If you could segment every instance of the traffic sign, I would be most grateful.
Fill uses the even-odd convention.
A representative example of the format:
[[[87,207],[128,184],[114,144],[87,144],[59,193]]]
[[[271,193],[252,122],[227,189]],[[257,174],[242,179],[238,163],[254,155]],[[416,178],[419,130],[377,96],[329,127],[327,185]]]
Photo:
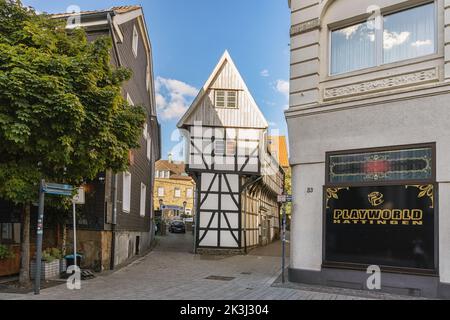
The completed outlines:
[[[73,202],[76,204],[85,204],[85,192],[83,187],[79,187],[81,188],[78,188],[78,192],[73,198]]]
[[[278,195],[278,201],[279,203],[283,203],[292,202],[292,195],[282,194],[283,195]]]
[[[286,203],[286,195],[284,194],[280,195],[278,195],[277,201],[280,203]]]
[[[43,184],[43,189],[44,193],[49,194],[55,195],[70,196],[72,195],[74,189],[73,186],[64,184],[48,183]]]

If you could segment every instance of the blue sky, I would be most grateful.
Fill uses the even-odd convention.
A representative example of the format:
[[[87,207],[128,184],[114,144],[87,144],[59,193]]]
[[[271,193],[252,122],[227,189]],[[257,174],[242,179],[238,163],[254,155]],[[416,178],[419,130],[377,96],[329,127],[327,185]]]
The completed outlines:
[[[228,50],[256,101],[273,129],[278,129],[281,134],[287,134],[284,110],[288,104],[289,48],[289,34],[290,14],[286,0],[151,0],[147,1],[75,0],[46,1],[42,0],[23,0],[24,4],[49,13],[64,12],[70,5],[77,5],[83,10],[95,10],[109,8],[113,6],[138,4],[143,6],[152,44],[159,114],[163,132],[163,158],[167,158],[168,153],[177,149],[176,124],[180,116],[193,100],[198,89],[202,87],[224,51]],[[177,153],[174,158],[180,158]]]

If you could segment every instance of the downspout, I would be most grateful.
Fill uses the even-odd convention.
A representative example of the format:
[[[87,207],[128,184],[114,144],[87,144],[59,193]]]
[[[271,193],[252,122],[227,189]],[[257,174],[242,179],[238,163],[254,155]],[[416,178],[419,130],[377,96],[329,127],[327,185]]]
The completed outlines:
[[[244,194],[244,240],[244,251],[247,255],[247,233],[246,229],[247,229],[246,211],[245,207],[247,200],[246,202],[247,194],[247,188],[255,184],[260,180],[264,177],[263,176],[259,176],[254,178],[253,178],[248,181],[243,185],[242,190],[242,194]]]
[[[112,184],[111,182],[113,199],[112,200],[112,224],[111,228],[112,234],[111,244],[110,265],[110,270],[114,270],[115,264],[116,236],[117,214],[117,185],[118,181],[117,177],[117,173],[112,173]],[[107,13],[107,17],[110,29],[110,33],[113,41],[113,49],[117,59],[117,63],[120,68],[122,64],[120,56],[114,31],[114,27],[112,21],[111,13]]]

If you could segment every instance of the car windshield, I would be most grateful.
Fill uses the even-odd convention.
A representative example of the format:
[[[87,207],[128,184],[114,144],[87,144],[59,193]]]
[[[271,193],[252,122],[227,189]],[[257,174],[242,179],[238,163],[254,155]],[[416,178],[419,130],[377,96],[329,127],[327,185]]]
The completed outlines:
[[[176,226],[183,226],[184,225],[183,222],[173,222],[173,225]]]

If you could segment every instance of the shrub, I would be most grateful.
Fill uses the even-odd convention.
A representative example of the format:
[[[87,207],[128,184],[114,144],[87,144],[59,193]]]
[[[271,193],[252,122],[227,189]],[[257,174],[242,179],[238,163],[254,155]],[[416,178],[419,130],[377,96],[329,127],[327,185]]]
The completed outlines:
[[[0,260],[4,260],[12,258],[15,256],[14,254],[7,246],[3,245],[0,244]]]
[[[57,248],[49,248],[45,250],[44,250],[42,254],[42,260],[49,263],[53,262],[54,260],[61,259],[62,257],[61,251]]]

